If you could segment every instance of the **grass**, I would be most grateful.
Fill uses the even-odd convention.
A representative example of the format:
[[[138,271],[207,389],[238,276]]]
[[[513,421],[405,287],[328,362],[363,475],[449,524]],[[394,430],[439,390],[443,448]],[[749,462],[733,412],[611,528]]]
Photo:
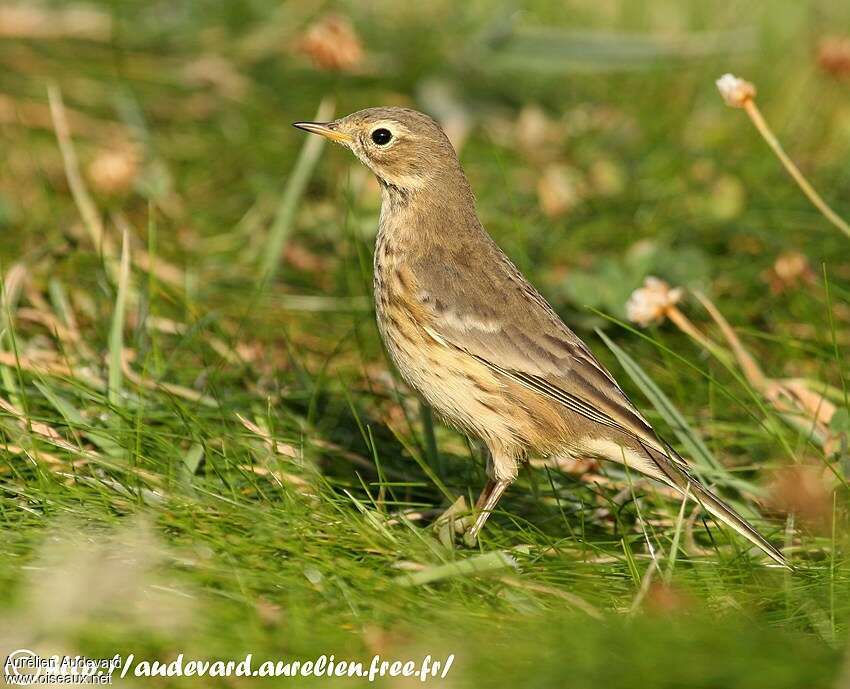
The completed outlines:
[[[113,24],[109,37],[0,37],[0,143],[0,270],[3,280],[0,353],[0,648],[158,659],[309,659],[323,653],[349,659],[456,657],[444,686],[566,686],[825,687],[845,683],[850,590],[846,553],[848,447],[830,454],[778,411],[736,366],[730,353],[718,356],[667,322],[639,332],[623,325],[625,300],[648,274],[709,294],[768,377],[811,379],[830,386],[835,430],[846,429],[850,287],[847,240],[812,208],[742,115],[725,107],[713,84],[724,71],[739,73],[759,86],[759,105],[788,153],[839,216],[850,214],[846,82],[821,71],[813,55],[818,38],[848,24],[848,11],[831,2],[679,3],[530,3],[518,19],[497,5],[293,4],[243,0],[229,3],[92,3]],[[486,227],[600,356],[663,434],[777,543],[787,538],[798,573],[770,568],[739,541],[661,489],[608,467],[530,467],[510,490],[475,550],[454,547],[439,516],[461,496],[472,501],[485,479],[482,450],[432,419],[392,370],[382,350],[371,310],[371,251],[380,203],[367,174],[339,147],[319,148],[290,126],[334,100],[338,114],[374,104],[407,103],[437,112],[462,112],[471,127],[461,153]],[[369,54],[359,74],[320,71],[293,49],[306,25],[331,8],[351,18]],[[818,466],[838,489],[823,495],[793,484],[790,513],[770,497],[778,468]],[[551,167],[576,185],[563,215],[542,212],[536,185]],[[695,298],[679,306],[702,333],[721,344],[724,336]],[[788,251],[803,254],[811,268],[792,279],[776,276],[775,261]],[[106,151],[120,152],[107,174],[92,165]],[[546,112],[549,122],[537,133],[531,104]],[[314,680],[315,686],[356,686],[356,680]],[[192,686],[198,679],[159,679],[161,686]]]

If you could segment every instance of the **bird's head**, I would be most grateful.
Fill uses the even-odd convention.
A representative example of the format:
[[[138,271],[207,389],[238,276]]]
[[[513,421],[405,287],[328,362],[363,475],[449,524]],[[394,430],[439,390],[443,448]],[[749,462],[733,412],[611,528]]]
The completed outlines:
[[[350,149],[384,184],[408,191],[422,188],[442,177],[452,178],[460,169],[456,153],[442,129],[434,120],[424,114],[411,109],[396,107],[379,107],[362,110],[327,123],[311,122],[296,122],[295,127],[323,136]]]

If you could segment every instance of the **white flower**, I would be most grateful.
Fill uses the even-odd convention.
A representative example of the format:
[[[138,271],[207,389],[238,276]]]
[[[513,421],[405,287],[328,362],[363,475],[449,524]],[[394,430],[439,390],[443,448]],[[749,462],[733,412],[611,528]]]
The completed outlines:
[[[670,308],[679,302],[683,296],[683,288],[671,288],[669,284],[658,278],[650,276],[646,278],[643,286],[633,292],[626,304],[626,313],[628,319],[642,327],[646,327],[653,323],[663,321]]]
[[[717,87],[726,104],[732,107],[742,108],[748,100],[754,98],[756,94],[756,90],[753,84],[731,74],[727,73],[716,81]]]

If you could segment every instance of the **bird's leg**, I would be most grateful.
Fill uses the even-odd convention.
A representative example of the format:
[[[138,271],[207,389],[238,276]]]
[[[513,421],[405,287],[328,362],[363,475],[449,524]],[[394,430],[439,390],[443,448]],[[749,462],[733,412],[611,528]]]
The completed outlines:
[[[464,541],[469,545],[473,545],[477,540],[478,535],[504,492],[510,484],[510,481],[489,478],[475,505],[475,520],[472,526],[464,535]]]

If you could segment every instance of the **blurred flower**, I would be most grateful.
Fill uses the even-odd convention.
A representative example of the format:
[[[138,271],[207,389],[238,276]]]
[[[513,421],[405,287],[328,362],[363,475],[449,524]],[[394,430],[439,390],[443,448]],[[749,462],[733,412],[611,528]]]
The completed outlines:
[[[818,48],[817,62],[820,68],[825,72],[836,77],[850,77],[850,37],[843,37],[833,36],[831,37],[824,37],[820,42]]]
[[[345,18],[338,15],[329,14],[309,26],[302,36],[296,41],[295,50],[309,57],[317,68],[327,70],[351,71],[361,66],[364,58],[364,52],[360,39],[350,22]]]
[[[232,62],[218,55],[212,54],[205,54],[187,64],[183,70],[183,76],[186,82],[192,85],[210,85],[223,96],[233,99],[240,99],[248,89],[249,80],[239,72]]]
[[[658,278],[650,276],[646,278],[643,286],[633,292],[626,304],[626,313],[628,319],[642,327],[646,327],[654,323],[661,323],[670,311],[683,297],[683,288],[671,288],[669,284]]]
[[[529,159],[540,162],[557,158],[566,134],[566,129],[563,123],[549,118],[546,113],[539,105],[532,104],[522,107],[513,126],[513,139],[518,150]]]
[[[820,467],[798,465],[784,468],[777,472],[769,488],[769,504],[780,512],[793,514],[810,527],[819,530],[828,530],[831,524],[833,504],[833,490]]]
[[[133,184],[139,172],[139,158],[137,150],[132,144],[124,142],[110,149],[103,150],[92,160],[87,169],[87,175],[94,188],[101,193],[109,195],[114,195],[126,192]]]
[[[713,180],[716,174],[716,165],[712,159],[701,158],[694,161],[691,165],[689,171],[693,180],[702,184],[707,184]]]
[[[777,257],[772,268],[761,275],[769,285],[773,294],[779,294],[787,290],[796,288],[802,284],[808,284],[814,281],[815,275],[805,255],[797,251],[786,251]]]
[[[537,183],[537,192],[539,204],[544,214],[551,218],[557,217],[565,214],[574,208],[581,202],[583,195],[583,184],[576,170],[563,164],[552,164],[545,168]]]
[[[518,146],[526,151],[532,152],[540,149],[546,143],[549,126],[549,121],[544,111],[538,105],[527,105],[520,110],[516,123],[516,138]]]
[[[605,158],[598,158],[592,164],[589,170],[590,185],[595,193],[601,196],[615,196],[623,192],[626,186],[626,174],[622,166],[613,160]]]
[[[748,100],[751,100],[756,94],[756,90],[753,84],[728,73],[723,75],[720,79],[716,80],[717,87],[726,104],[732,107],[742,108]]]
[[[733,219],[743,212],[746,202],[746,192],[743,184],[735,177],[731,175],[721,175],[714,183],[710,191],[710,196],[708,200],[708,210],[715,219],[725,221]]]

